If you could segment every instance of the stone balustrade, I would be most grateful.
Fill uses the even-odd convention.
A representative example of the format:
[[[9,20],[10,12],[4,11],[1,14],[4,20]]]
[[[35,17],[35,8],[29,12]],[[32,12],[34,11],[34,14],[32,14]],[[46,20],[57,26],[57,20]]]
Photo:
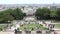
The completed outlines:
[[[14,32],[0,32],[0,34],[54,34],[55,33],[60,34],[60,30],[52,31],[46,30],[48,31],[17,31],[16,33]]]

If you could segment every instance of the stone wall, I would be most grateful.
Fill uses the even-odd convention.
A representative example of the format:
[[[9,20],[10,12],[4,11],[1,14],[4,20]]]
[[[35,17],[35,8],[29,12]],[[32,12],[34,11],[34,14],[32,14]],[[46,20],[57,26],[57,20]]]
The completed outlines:
[[[17,33],[11,32],[0,32],[0,34],[54,34],[54,32],[57,32],[55,33],[60,34],[60,31],[21,31],[17,31]]]

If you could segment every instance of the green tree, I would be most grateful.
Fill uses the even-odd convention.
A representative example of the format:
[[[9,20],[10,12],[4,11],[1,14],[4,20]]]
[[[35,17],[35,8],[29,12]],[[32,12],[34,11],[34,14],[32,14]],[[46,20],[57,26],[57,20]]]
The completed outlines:
[[[24,15],[24,14],[21,9],[18,8],[14,9],[12,12],[11,10],[11,14],[16,20],[20,20],[23,19]]]
[[[57,16],[56,12],[58,11],[54,10],[50,12],[50,17],[53,21],[54,20],[58,17]]]
[[[60,20],[60,9],[59,7],[56,11],[57,19]]]
[[[36,11],[35,16],[39,19],[49,19],[50,17],[50,10],[47,8],[38,8]]]
[[[1,11],[0,14],[0,22],[7,22],[15,19],[14,18],[14,17],[10,15],[9,11],[7,10],[3,10],[5,11]]]
[[[23,13],[21,9],[17,8],[15,9],[8,9],[0,12],[0,22],[4,22],[4,23],[9,21],[16,20],[22,20],[25,15],[26,17],[25,13]]]

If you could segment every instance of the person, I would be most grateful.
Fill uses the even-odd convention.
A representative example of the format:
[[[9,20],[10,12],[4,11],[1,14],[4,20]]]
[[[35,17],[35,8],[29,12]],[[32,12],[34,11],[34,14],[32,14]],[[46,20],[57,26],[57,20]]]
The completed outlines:
[[[45,23],[46,25],[45,21],[42,21],[44,25]]]
[[[34,28],[31,29],[34,30]]]
[[[54,31],[54,34],[56,34],[58,33]]]
[[[53,29],[54,27],[56,25],[53,25]]]
[[[17,34],[17,30],[15,28],[15,34]]]

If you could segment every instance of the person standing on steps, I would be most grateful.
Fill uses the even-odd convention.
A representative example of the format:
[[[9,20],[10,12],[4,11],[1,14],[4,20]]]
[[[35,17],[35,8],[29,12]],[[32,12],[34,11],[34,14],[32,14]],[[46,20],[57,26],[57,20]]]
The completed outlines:
[[[15,28],[15,34],[17,34],[17,30]]]

